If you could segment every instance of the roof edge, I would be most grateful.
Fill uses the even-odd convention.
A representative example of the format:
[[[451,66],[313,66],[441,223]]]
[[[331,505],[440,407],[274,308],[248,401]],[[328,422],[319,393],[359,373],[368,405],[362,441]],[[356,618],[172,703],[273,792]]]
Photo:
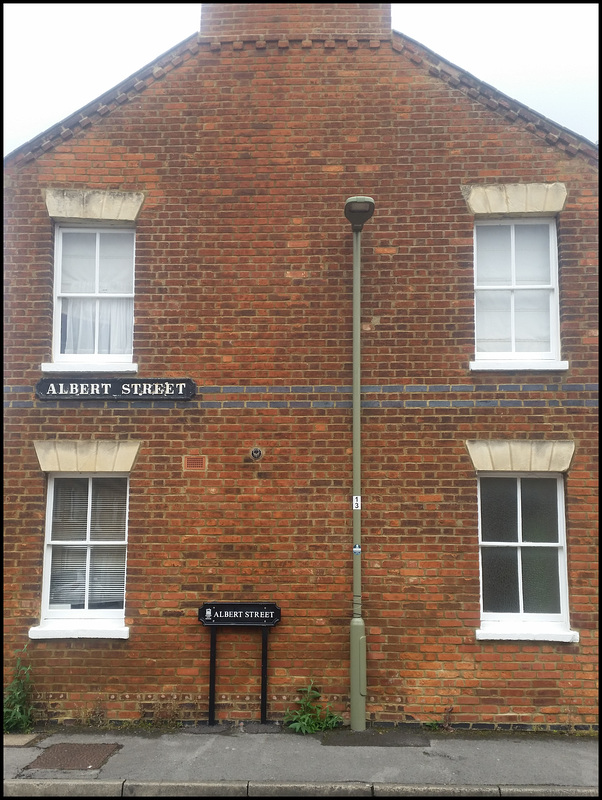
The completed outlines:
[[[199,48],[198,42],[199,34],[196,32],[191,35],[115,85],[53,125],[4,156],[5,165],[21,155],[18,163],[28,162],[74,135],[73,128],[85,129],[92,123],[95,116],[104,116],[110,112],[110,103],[120,105],[130,100],[150,85],[196,53]]]
[[[496,88],[476,77],[466,70],[456,65],[405,34],[393,30],[393,47],[401,52],[409,57],[412,62],[419,65],[426,61],[428,73],[480,102],[513,122],[521,121],[526,129],[546,139],[547,144],[558,146],[572,156],[580,152],[597,165],[598,159],[598,145],[587,138],[559,124],[521,102],[512,98]]]

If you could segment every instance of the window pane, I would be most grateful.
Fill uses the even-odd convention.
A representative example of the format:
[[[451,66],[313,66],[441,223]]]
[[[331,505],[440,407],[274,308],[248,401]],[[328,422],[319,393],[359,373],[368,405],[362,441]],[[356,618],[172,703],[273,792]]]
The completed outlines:
[[[78,293],[88,293],[95,292],[96,235],[95,233],[63,233],[61,241],[62,254],[61,269],[61,292]]]
[[[512,351],[511,332],[511,292],[503,291],[478,291],[476,295],[476,328],[477,352],[508,352]]]
[[[101,233],[99,247],[99,293],[133,293],[133,267],[134,233]]]
[[[476,236],[477,286],[497,284],[510,284],[511,280],[511,226],[484,226],[478,225],[476,229]]]
[[[49,604],[51,608],[63,607],[74,608],[83,608],[85,599],[86,548],[57,546],[52,548],[52,556]]]
[[[550,284],[550,230],[548,225],[515,225],[515,260],[516,284]]]
[[[559,585],[558,552],[556,548],[524,547],[521,549],[522,567],[524,611],[528,613],[560,613],[560,592]]]
[[[103,354],[131,354],[133,347],[133,299],[107,299],[99,301],[99,342],[98,353]]]
[[[557,480],[553,478],[522,478],[521,486],[522,540],[528,542],[558,542]]]
[[[123,478],[93,478],[92,485],[91,532],[89,537],[93,540],[124,540],[126,528],[127,492],[127,480]]]
[[[61,353],[70,354],[94,354],[96,301],[92,300],[63,298],[61,302]]]
[[[550,315],[550,296],[548,290],[534,291],[517,291],[515,295],[515,312],[516,352],[549,352],[551,348]]]
[[[519,612],[518,568],[517,563],[517,548],[495,548],[483,547],[482,552],[483,611],[507,613]]]
[[[52,541],[81,540],[86,540],[88,497],[88,480],[84,478],[55,478],[54,483],[54,492],[51,537]]]
[[[89,609],[108,608],[124,608],[125,576],[125,565],[126,551],[125,546],[95,547],[91,550],[89,601]]]
[[[513,478],[480,478],[481,525],[481,536],[483,542],[518,542],[518,530],[517,481]]]

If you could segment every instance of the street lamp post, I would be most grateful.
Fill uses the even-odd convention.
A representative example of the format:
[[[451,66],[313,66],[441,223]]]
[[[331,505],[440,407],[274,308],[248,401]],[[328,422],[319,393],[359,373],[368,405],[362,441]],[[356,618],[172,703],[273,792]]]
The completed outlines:
[[[361,364],[361,234],[364,224],[373,216],[375,204],[371,197],[355,196],[347,199],[345,206],[345,215],[351,224],[353,233],[353,392],[352,397],[353,419],[353,487],[352,491],[353,539],[353,609],[350,627],[350,672],[351,730],[362,731],[366,729],[366,643],[365,626],[362,614],[361,549]]]

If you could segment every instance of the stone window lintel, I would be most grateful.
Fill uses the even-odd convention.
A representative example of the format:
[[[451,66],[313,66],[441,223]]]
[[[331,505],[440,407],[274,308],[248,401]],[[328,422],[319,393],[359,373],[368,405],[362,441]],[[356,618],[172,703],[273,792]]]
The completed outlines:
[[[145,197],[144,192],[126,192],[113,190],[53,189],[47,188],[43,190],[46,205],[49,216],[56,221],[65,222],[81,220],[132,223],[136,220],[141,210]]]
[[[470,212],[476,217],[498,217],[511,216],[515,217],[532,216],[555,216],[563,210],[566,202],[567,194],[566,184],[559,182],[553,183],[495,184],[479,185],[463,185],[461,190]]]

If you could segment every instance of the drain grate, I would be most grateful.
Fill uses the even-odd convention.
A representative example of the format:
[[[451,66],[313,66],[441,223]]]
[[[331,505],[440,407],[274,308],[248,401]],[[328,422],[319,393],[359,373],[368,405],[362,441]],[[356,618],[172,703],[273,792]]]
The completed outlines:
[[[119,744],[85,744],[66,743],[48,746],[26,769],[88,770],[89,769],[99,769],[108,759],[123,746]]]

